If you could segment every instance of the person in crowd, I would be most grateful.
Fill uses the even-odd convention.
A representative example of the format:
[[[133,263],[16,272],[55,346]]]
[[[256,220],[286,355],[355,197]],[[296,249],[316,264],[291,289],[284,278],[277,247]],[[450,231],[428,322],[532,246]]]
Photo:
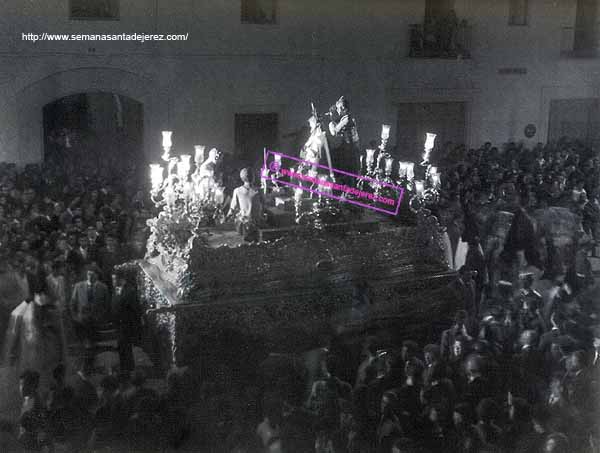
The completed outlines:
[[[15,366],[18,373],[27,369],[36,371],[42,392],[48,392],[54,368],[58,363],[65,362],[66,349],[64,332],[62,326],[62,320],[53,302],[49,297],[45,279],[40,275],[29,275],[29,286],[31,293],[30,299],[21,303],[12,313],[7,338],[6,350],[9,364]]]
[[[86,269],[86,279],[75,284],[71,297],[70,304],[70,310],[72,318],[72,322],[77,336],[86,349],[91,349],[96,340],[97,331],[102,324],[107,322],[110,311],[110,295],[107,285],[98,280],[99,271],[97,267],[93,265],[89,265]]]
[[[135,366],[133,351],[133,345],[138,342],[141,337],[141,320],[142,316],[141,309],[135,290],[132,284],[128,282],[124,271],[120,269],[113,273],[113,281],[112,318],[117,327],[118,335],[119,369],[123,372],[132,372]]]
[[[451,283],[449,289],[455,294],[455,298],[465,304],[463,308],[468,314],[471,319],[475,319],[478,312],[478,305],[476,300],[477,294],[475,283],[473,279],[473,272],[468,269],[467,266],[460,266],[456,280]]]
[[[490,143],[469,152],[449,145],[443,149],[455,157],[446,160],[442,181],[444,194],[436,215],[452,235],[454,249],[462,233],[469,244],[466,262],[452,287],[462,311],[451,317],[432,320],[433,328],[415,340],[398,337],[385,341],[360,339],[355,354],[344,354],[344,379],[356,383],[353,389],[339,378],[335,356],[324,360],[318,380],[305,392],[283,387],[263,398],[261,392],[236,392],[234,408],[262,407],[263,420],[250,419],[244,424],[225,424],[223,439],[236,437],[238,450],[249,446],[241,440],[256,437],[255,426],[262,425],[257,439],[265,451],[388,451],[415,451],[418,446],[434,451],[475,451],[590,452],[599,444],[597,399],[600,338],[597,315],[590,286],[578,284],[579,273],[591,283],[586,260],[595,252],[599,217],[594,212],[600,181],[600,161],[591,150],[576,142],[561,140],[536,147],[533,152],[513,143],[500,150]],[[51,327],[44,298],[59,304],[63,294],[73,295],[68,306],[74,322],[91,320],[96,309],[108,316],[110,295],[117,321],[127,319],[131,306],[120,300],[129,298],[131,288],[117,277],[110,290],[87,293],[101,279],[106,287],[116,265],[129,257],[143,257],[149,203],[118,190],[119,184],[107,178],[92,185],[94,177],[59,178],[41,177],[47,170],[20,172],[0,164],[0,250],[20,276],[22,296],[12,302],[12,308],[24,301],[14,315],[27,311],[46,328]],[[93,428],[100,434],[110,413],[119,421],[117,430],[130,448],[162,443],[152,432],[176,419],[186,419],[185,403],[172,382],[162,400],[137,372],[130,387],[128,376],[131,336],[124,340],[118,389],[113,378],[95,380],[94,356],[84,356],[84,368],[72,377],[56,356],[44,369],[53,370],[48,400],[44,400],[38,370],[23,373],[23,395],[27,402],[18,425],[22,442],[38,447],[69,440],[72,452],[87,444]],[[540,270],[526,275],[522,289],[518,290],[519,265],[515,259],[505,264],[489,259],[492,242],[497,241],[499,255],[507,241],[495,240],[485,215],[501,209],[528,215],[548,207],[560,207],[580,215],[588,238],[574,235],[569,248],[546,232],[538,251],[542,259],[532,264]],[[102,271],[82,277],[92,247],[97,247],[97,263]],[[44,292],[30,275],[39,275],[43,268],[49,271]],[[186,434],[167,429],[170,444],[185,442]],[[206,410],[217,420],[225,420],[223,405]],[[474,239],[478,238],[486,259],[482,262]],[[482,268],[489,277],[489,285],[478,280]],[[214,389],[213,393],[223,393],[230,383]],[[500,296],[487,288],[502,287]],[[101,381],[99,400],[94,382]],[[297,407],[308,398],[307,408]],[[360,348],[367,345],[360,360]]]
[[[21,395],[23,399],[18,425],[17,437],[22,446],[28,450],[39,451],[44,447],[51,444],[48,429],[48,415],[44,407],[43,402],[38,392],[40,377],[39,373],[26,369],[20,374],[19,386]]]
[[[450,359],[453,355],[453,348],[457,339],[460,337],[466,341],[472,341],[473,337],[469,333],[467,326],[469,324],[468,313],[464,310],[458,310],[455,314],[454,319],[454,323],[450,329],[443,331],[441,339],[441,357],[446,360]]]

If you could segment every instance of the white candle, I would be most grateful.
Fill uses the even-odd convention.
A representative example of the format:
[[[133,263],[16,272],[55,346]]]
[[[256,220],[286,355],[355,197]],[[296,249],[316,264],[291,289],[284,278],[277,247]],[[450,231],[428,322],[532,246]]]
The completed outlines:
[[[163,181],[163,172],[164,170],[162,166],[158,164],[150,164],[150,168],[151,172],[150,176],[151,178],[152,190],[155,191],[159,189]]]
[[[366,152],[366,161],[368,165],[373,163],[374,159],[375,149],[367,149]]]
[[[429,150],[429,151],[433,149],[435,145],[435,142],[436,134],[431,133],[427,133],[426,135],[426,139],[425,144],[424,146],[425,150]]]
[[[399,162],[398,178],[401,179],[406,178],[407,176],[408,163],[406,162]]]
[[[419,181],[415,181],[415,187],[417,195],[423,195],[425,188],[425,182],[421,180],[417,180]]]
[[[172,131],[162,131],[162,144],[163,148],[168,149],[166,148],[171,148],[172,144]]]
[[[177,164],[177,173],[180,180],[185,181],[187,178],[189,174],[191,166],[190,162],[191,156],[189,155],[181,155],[180,160]]]
[[[413,181],[414,179],[414,171],[415,163],[413,162],[408,162],[406,174],[406,176],[409,181]]]
[[[385,160],[385,171],[387,174],[391,174],[393,166],[394,159],[391,157],[387,157]]]
[[[384,141],[389,139],[391,126],[389,125],[383,124],[382,126],[381,139],[384,140]]]

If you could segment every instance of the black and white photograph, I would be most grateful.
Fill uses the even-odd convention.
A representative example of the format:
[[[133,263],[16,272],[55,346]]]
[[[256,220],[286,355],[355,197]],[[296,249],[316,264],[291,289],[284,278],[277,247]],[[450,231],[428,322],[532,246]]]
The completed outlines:
[[[0,5],[0,453],[600,453],[600,0],[1,0]]]

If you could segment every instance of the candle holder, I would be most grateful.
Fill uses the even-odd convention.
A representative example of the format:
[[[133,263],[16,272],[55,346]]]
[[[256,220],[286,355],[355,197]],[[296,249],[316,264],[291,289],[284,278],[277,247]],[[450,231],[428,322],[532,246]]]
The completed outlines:
[[[170,157],[170,152],[172,145],[172,131],[162,131],[162,145],[164,152],[161,158],[165,161],[169,161]]]
[[[191,167],[190,161],[191,157],[190,155],[181,155],[180,160],[177,164],[177,174],[181,182],[186,181],[189,175]]]
[[[408,162],[407,165],[407,172],[406,174],[407,180],[411,182],[414,181],[415,175],[414,171],[415,165],[415,163],[413,162]]]
[[[177,167],[178,159],[175,157],[170,157],[168,161],[167,172],[167,176],[174,174]]]
[[[401,181],[406,180],[408,179],[407,175],[408,171],[408,163],[406,162],[400,161],[398,167],[398,180]]]
[[[385,174],[387,178],[391,178],[392,172],[393,170],[394,158],[389,155],[385,157]]]
[[[437,135],[432,133],[427,133],[426,136],[426,140],[424,145],[424,149],[423,160],[421,164],[422,165],[427,165],[429,164],[429,160],[430,154],[433,149],[435,145],[435,139]]]
[[[382,126],[381,139],[384,140],[388,140],[390,136],[390,132],[391,126],[386,124],[383,124]]]
[[[415,192],[417,196],[423,196],[425,189],[425,181],[423,180],[416,180],[415,182],[414,180]]]
[[[164,168],[159,164],[150,164],[150,173],[152,189],[152,192],[158,193],[160,191],[163,181],[163,176]]]
[[[375,161],[375,154],[376,150],[374,149],[367,149],[366,152],[366,159],[365,157],[366,166],[365,170],[367,176],[372,176],[373,174],[373,169]]]
[[[381,139],[381,143],[379,147],[382,153],[386,151],[388,141],[390,136],[390,132],[391,126],[389,125],[383,124],[382,126]]]

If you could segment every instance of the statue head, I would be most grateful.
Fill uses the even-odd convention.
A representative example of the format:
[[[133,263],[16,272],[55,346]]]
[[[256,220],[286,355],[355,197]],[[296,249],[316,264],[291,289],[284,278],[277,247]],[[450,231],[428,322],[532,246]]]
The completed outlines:
[[[245,183],[251,183],[252,179],[252,175],[249,169],[247,168],[243,168],[240,172],[240,179]]]
[[[337,112],[341,114],[341,112],[350,110],[349,109],[349,104],[347,100],[344,96],[341,96],[336,102],[336,106]]]

